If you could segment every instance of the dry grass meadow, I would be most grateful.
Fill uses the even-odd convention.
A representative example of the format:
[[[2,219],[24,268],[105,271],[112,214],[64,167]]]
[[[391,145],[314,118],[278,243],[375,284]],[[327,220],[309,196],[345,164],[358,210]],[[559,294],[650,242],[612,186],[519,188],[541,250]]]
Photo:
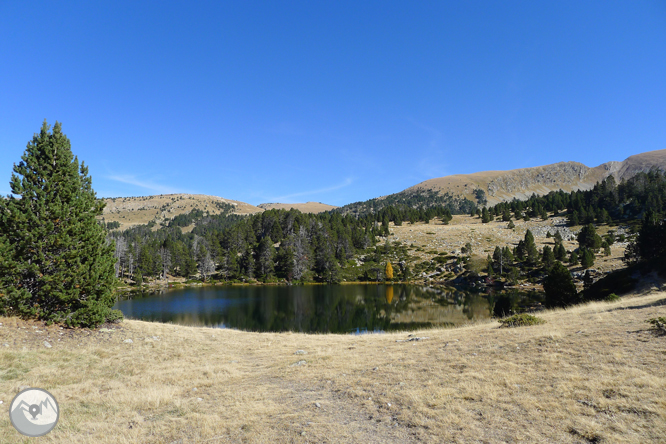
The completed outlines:
[[[54,394],[62,410],[58,426],[49,434],[38,439],[44,443],[391,443],[425,442],[430,443],[653,443],[666,442],[666,337],[653,332],[644,320],[665,314],[666,293],[663,288],[610,303],[593,303],[566,310],[540,312],[547,323],[531,327],[501,328],[495,320],[453,329],[435,329],[411,333],[348,335],[265,334],[132,321],[105,326],[113,331],[60,329],[10,318],[0,318],[0,397],[4,411],[21,386],[41,387]],[[23,437],[12,428],[7,413],[0,416],[0,443],[27,443],[37,439]]]
[[[508,223],[496,221],[483,224],[480,218],[466,215],[454,215],[449,224],[445,225],[434,219],[427,224],[420,222],[413,224],[406,222],[399,226],[390,225],[390,240],[421,248],[423,251],[411,253],[423,259],[431,259],[437,253],[460,254],[460,250],[466,243],[470,243],[473,249],[473,255],[484,261],[488,254],[492,255],[496,246],[504,246],[515,247],[529,228],[535,235],[535,242],[540,251],[546,244],[552,248],[555,244],[554,238],[547,238],[545,233],[549,231],[553,234],[565,225],[565,217],[552,217],[547,220],[535,219],[528,221],[514,219],[515,229],[507,228]],[[611,255],[607,257],[600,254],[596,256],[594,268],[602,272],[616,270],[625,266],[622,260],[627,243],[616,242],[611,248]],[[579,248],[576,240],[564,240],[563,245],[569,251]],[[598,234],[604,235],[610,230],[617,230],[617,228],[605,225],[596,226]],[[576,234],[582,226],[568,227]],[[580,267],[572,267],[572,271],[582,271]]]

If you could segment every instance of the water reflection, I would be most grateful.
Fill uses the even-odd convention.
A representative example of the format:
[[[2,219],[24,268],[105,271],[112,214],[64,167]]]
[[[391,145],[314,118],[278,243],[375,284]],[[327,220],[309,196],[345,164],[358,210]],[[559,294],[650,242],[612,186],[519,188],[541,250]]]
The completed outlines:
[[[472,293],[458,290],[407,285],[317,285],[313,286],[237,286],[180,289],[118,301],[116,305],[128,318],[177,323],[177,324],[231,328],[252,331],[287,331],[333,333],[362,333],[412,329],[436,326],[453,326],[514,312],[525,300],[519,293]]]

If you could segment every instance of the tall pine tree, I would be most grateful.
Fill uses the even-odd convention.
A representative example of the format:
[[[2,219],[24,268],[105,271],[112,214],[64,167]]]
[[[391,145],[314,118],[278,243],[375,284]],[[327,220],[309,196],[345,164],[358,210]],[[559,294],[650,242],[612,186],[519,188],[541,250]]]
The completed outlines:
[[[115,301],[112,291],[115,279],[113,245],[106,242],[106,231],[95,218],[102,214],[104,203],[96,198],[86,166],[73,156],[68,138],[62,133],[61,124],[56,122],[51,132],[47,121],[29,143],[20,163],[14,166],[10,184],[12,195],[0,200],[0,312],[75,326],[93,326],[121,317],[120,313],[110,309]]]

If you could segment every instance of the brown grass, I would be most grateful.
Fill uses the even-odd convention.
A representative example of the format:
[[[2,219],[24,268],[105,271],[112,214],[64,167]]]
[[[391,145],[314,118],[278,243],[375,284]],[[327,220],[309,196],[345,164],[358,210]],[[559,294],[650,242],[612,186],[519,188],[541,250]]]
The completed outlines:
[[[666,435],[666,337],[655,334],[644,320],[663,315],[666,292],[653,292],[610,303],[596,303],[538,314],[547,324],[503,330],[494,321],[453,329],[434,329],[414,333],[347,335],[264,334],[129,321],[112,327],[114,332],[61,329],[0,317],[0,399],[5,409],[21,385],[45,388],[55,395],[61,407],[61,419],[54,431],[39,440],[45,443],[186,443],[426,442],[495,443],[505,442],[610,443],[663,443]],[[6,413],[0,416],[0,443],[33,442],[15,432]],[[46,339],[53,347],[49,349],[42,344]]]
[[[545,221],[537,218],[526,222],[522,220],[514,221],[515,229],[507,229],[508,222],[501,222],[495,221],[483,224],[480,218],[466,215],[455,215],[448,225],[443,224],[436,219],[427,224],[418,222],[413,225],[406,221],[400,226],[389,225],[392,234],[389,239],[422,248],[423,251],[415,251],[410,253],[422,259],[430,259],[434,256],[427,251],[431,251],[461,254],[460,250],[469,242],[472,246],[474,256],[485,261],[488,254],[492,255],[496,246],[507,246],[511,248],[524,238],[526,231],[541,227],[547,227],[553,234],[558,228],[558,224],[564,221],[563,217],[551,218]],[[601,254],[596,255],[594,268],[602,272],[616,270],[625,266],[622,260],[627,243],[615,243],[611,248],[611,255],[606,257]],[[541,237],[535,237],[535,242],[539,250],[547,245],[553,248],[555,243],[553,238]],[[564,241],[563,245],[569,251],[578,248],[578,241]],[[609,227],[605,225],[597,226],[597,232],[602,235],[609,231]],[[570,269],[577,271],[583,270],[578,266]],[[572,231],[577,231],[581,227],[572,227]]]
[[[224,203],[234,205],[234,214],[251,214],[264,211],[265,210],[243,202],[222,198],[217,196],[182,194],[166,194],[153,196],[108,198],[104,199],[106,206],[104,210],[103,217],[106,222],[118,221],[121,225],[120,229],[123,230],[136,225],[147,224],[152,221],[159,223],[163,221],[168,221],[180,214],[187,214],[194,209],[202,210],[212,215],[220,214],[221,210],[215,203]],[[191,231],[193,226],[183,228],[183,231]],[[160,228],[157,224],[155,229]]]

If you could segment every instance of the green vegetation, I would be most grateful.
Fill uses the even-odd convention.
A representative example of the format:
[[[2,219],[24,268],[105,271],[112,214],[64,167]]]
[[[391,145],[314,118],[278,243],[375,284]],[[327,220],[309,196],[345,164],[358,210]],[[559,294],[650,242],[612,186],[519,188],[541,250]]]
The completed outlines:
[[[499,216],[509,212],[514,213],[517,220],[524,213],[526,217],[534,218],[545,213],[560,213],[566,210],[570,226],[585,225],[593,223],[607,223],[638,219],[646,212],[650,210],[657,214],[666,214],[666,200],[662,197],[666,195],[666,172],[655,170],[645,173],[641,172],[630,179],[617,184],[612,175],[601,182],[596,184],[592,190],[584,191],[576,191],[568,193],[563,191],[551,192],[544,196],[533,196],[525,201],[514,200],[510,202],[502,202],[488,209],[491,216]]]
[[[432,208],[436,208],[440,207],[447,210],[452,214],[468,214],[476,209],[476,204],[469,199],[457,197],[447,193],[442,195],[433,190],[416,190],[412,191],[404,191],[394,194],[361,202],[352,203],[336,209],[333,212],[344,214],[352,214],[358,216],[364,216],[368,214],[376,214],[388,207],[404,210],[415,210],[424,211]],[[408,217],[402,217],[401,220],[413,220]],[[482,197],[485,205],[485,192]],[[432,216],[426,220],[432,219]]]
[[[659,317],[657,318],[653,318],[646,321],[647,322],[653,326],[653,328],[661,333],[666,333],[666,317]]]
[[[556,262],[551,269],[548,275],[544,280],[543,285],[546,296],[546,305],[550,307],[565,307],[580,302],[580,298],[577,292],[570,272],[562,263]]]
[[[542,324],[546,322],[545,320],[529,314],[524,313],[522,314],[517,314],[507,318],[501,319],[499,321],[502,325],[499,327],[516,327],[536,325]]]
[[[617,294],[613,293],[610,294],[604,298],[604,301],[609,302],[613,302],[617,301],[621,299]]]
[[[0,200],[0,313],[76,326],[92,327],[104,322],[114,320],[121,316],[119,312],[110,310],[115,301],[112,290],[115,282],[113,246],[106,242],[106,230],[95,218],[102,214],[104,203],[96,198],[86,166],[73,156],[68,138],[62,132],[60,123],[56,122],[52,131],[45,120],[39,133],[29,142],[21,162],[14,166],[10,184],[12,195]]]
[[[359,217],[332,212],[317,214],[304,214],[297,210],[271,210],[249,216],[226,214],[206,216],[196,219],[201,214],[193,212],[166,227],[153,231],[146,226],[136,226],[121,232],[113,231],[108,235],[116,244],[116,273],[118,277],[142,281],[145,277],[164,278],[168,275],[188,278],[198,273],[202,279],[242,280],[257,279],[264,282],[283,280],[291,282],[339,282],[343,280],[381,280],[385,272],[385,262],[392,261],[395,278],[402,279],[412,274],[407,266],[410,259],[405,245],[388,242],[388,237],[383,245],[376,245],[378,237],[387,235],[389,219],[410,216],[415,222],[442,213],[445,223],[450,216],[445,208],[432,208],[409,215],[406,211],[386,207],[378,213]],[[183,233],[179,225],[194,222],[195,226],[191,233]]]
[[[629,268],[618,270],[602,278],[584,290],[583,300],[594,301],[607,300],[613,294],[626,294],[633,290],[638,280],[632,276],[638,271],[636,266],[630,266]]]

